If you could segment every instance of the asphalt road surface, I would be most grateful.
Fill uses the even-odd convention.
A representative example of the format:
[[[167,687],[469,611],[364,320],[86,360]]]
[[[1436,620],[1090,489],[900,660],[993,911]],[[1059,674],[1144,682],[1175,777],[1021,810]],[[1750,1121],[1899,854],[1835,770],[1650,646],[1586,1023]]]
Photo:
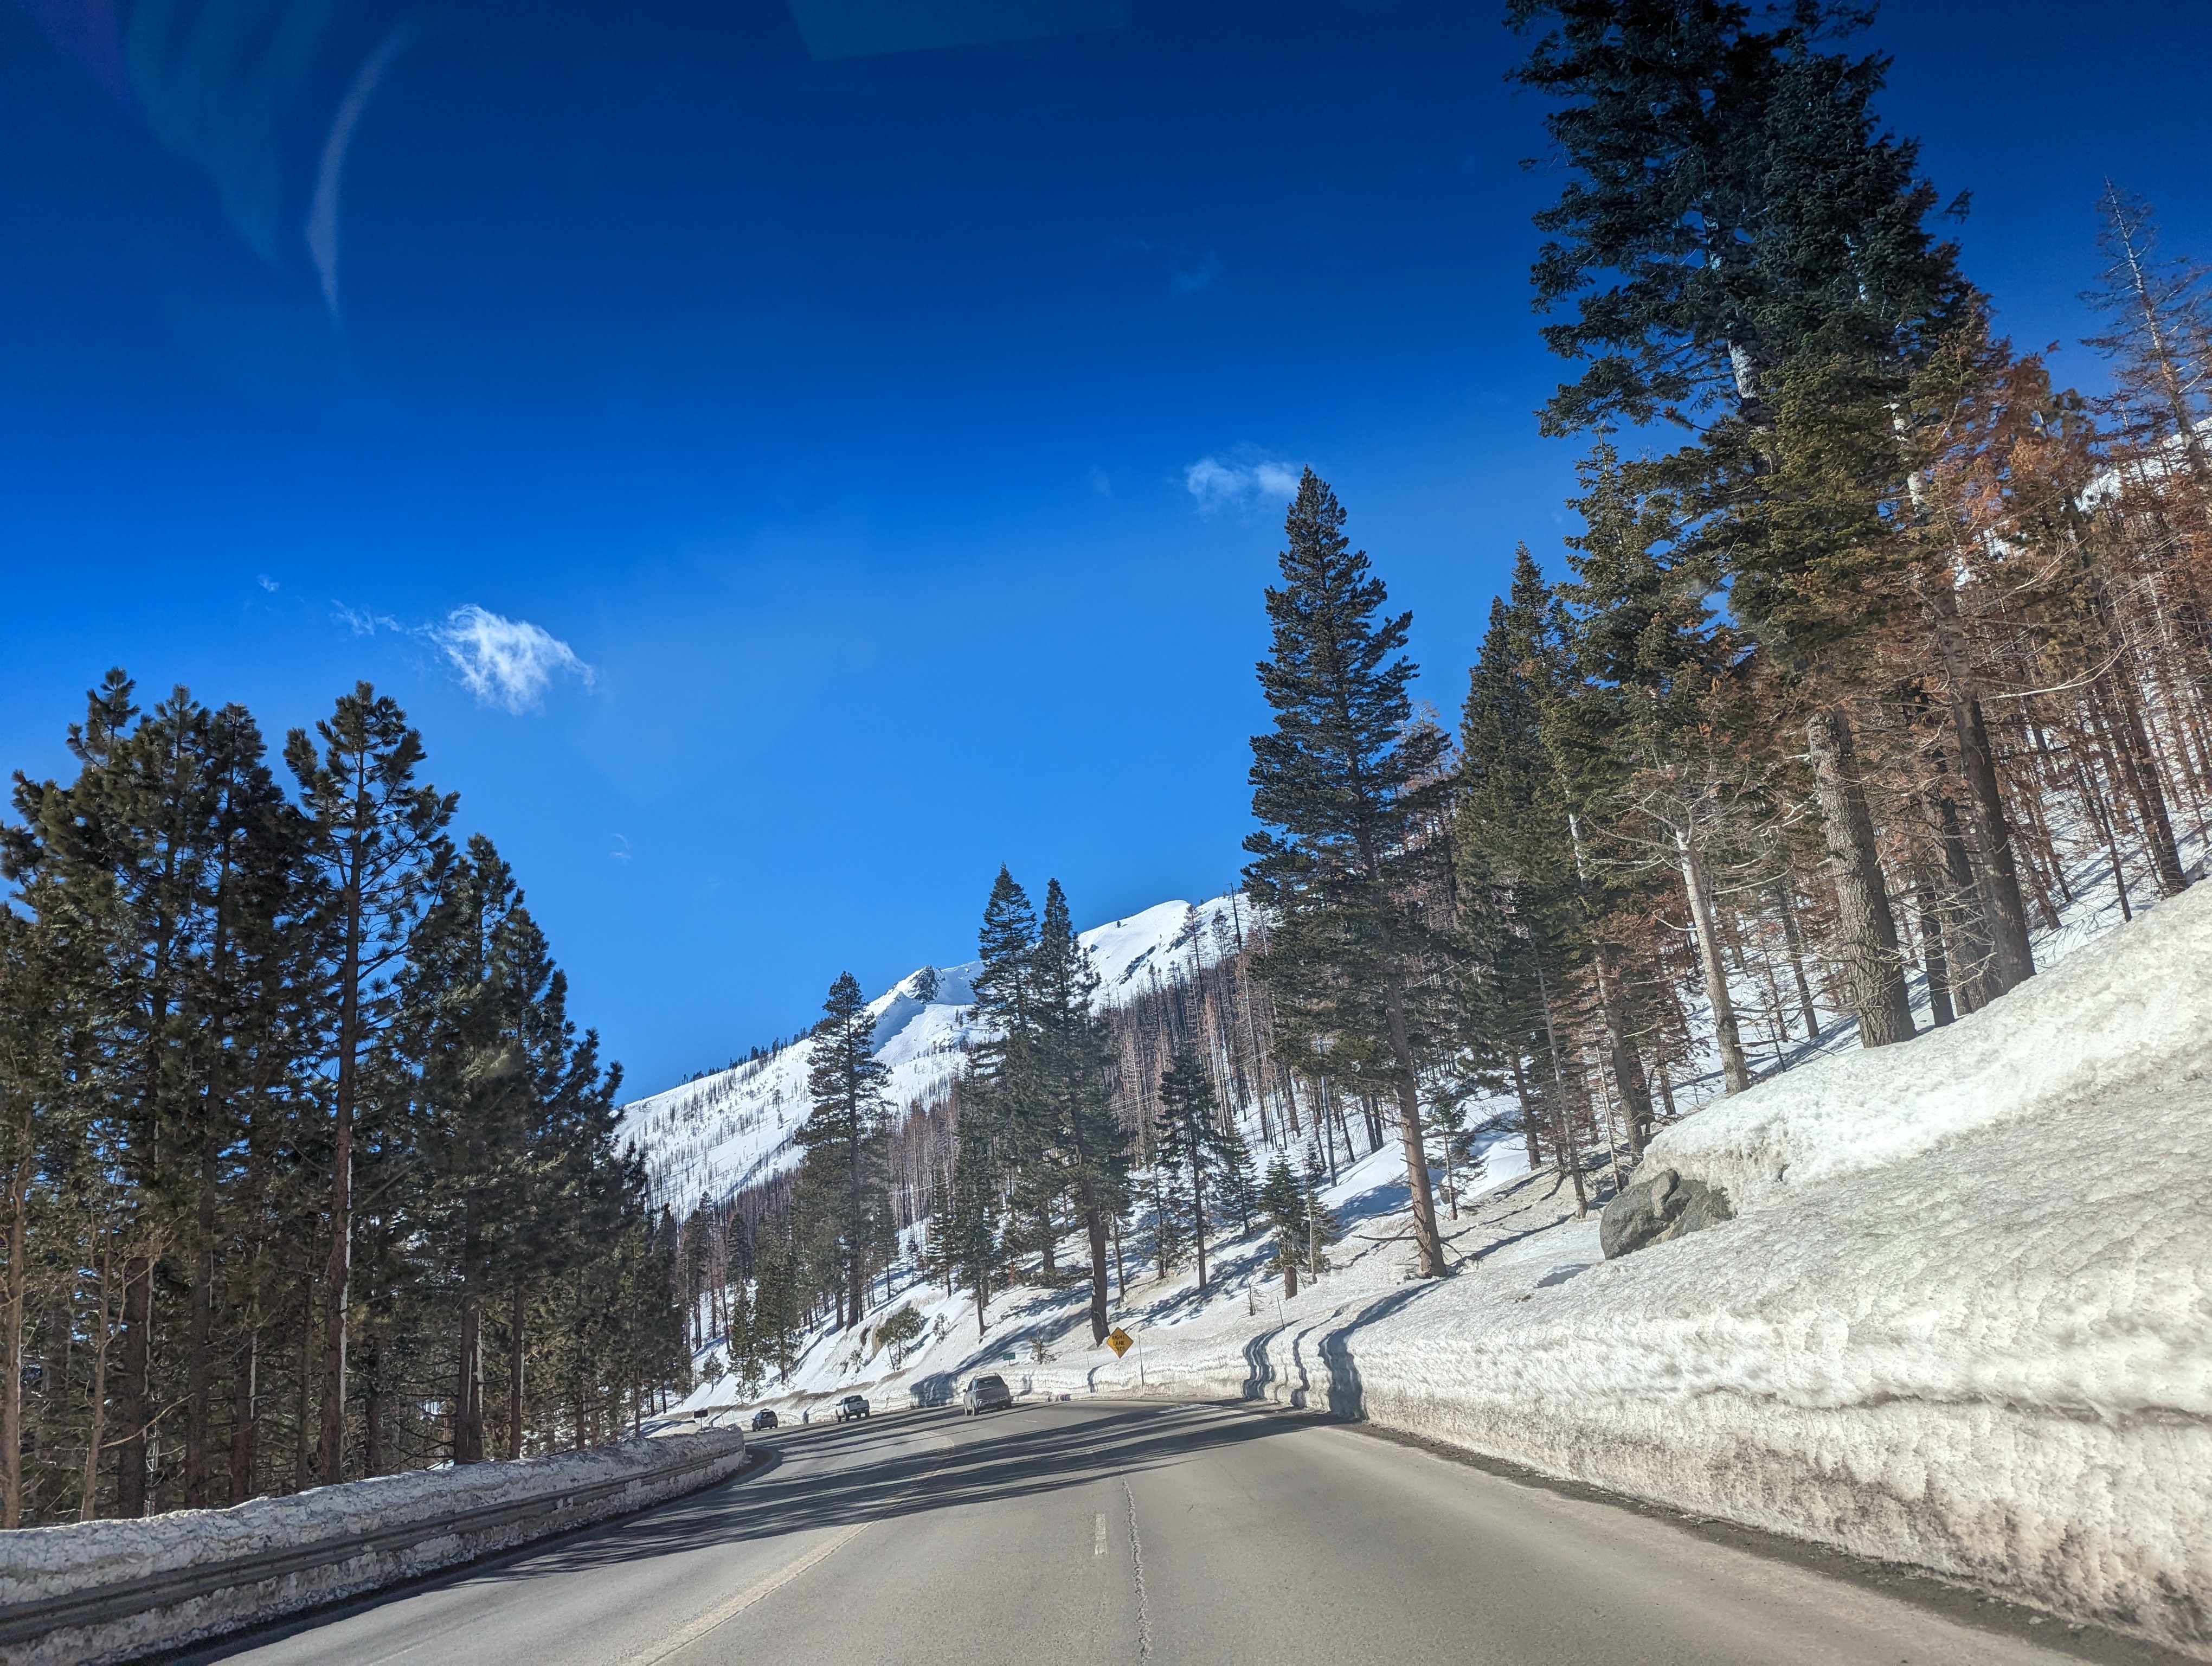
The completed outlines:
[[[665,1506],[198,1658],[280,1663],[469,1663],[471,1666],[898,1666],[977,1663],[1473,1663],[1538,1666],[1985,1663],[2157,1658],[2116,1639],[2028,1629],[2023,1613],[1831,1571],[1818,1560],[1745,1545],[1664,1517],[1492,1474],[1337,1424],[1228,1408],[1097,1402],[1035,1404],[971,1420],[942,1411],[786,1430],[758,1438],[768,1461],[739,1479]]]

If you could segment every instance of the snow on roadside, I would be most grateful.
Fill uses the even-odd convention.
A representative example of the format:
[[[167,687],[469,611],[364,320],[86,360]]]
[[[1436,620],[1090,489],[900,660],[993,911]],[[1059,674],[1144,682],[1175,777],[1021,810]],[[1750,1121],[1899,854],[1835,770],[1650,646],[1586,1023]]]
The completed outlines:
[[[782,1403],[859,1389],[888,1403],[944,1403],[969,1371],[990,1364],[1027,1395],[1188,1395],[1279,1402],[1350,1414],[1662,1504],[1984,1583],[2019,1599],[2212,1656],[2212,887],[2199,887],[2094,943],[1981,1012],[1900,1047],[1824,1057],[1666,1129],[1646,1160],[1728,1188],[1737,1219],[1609,1263],[1550,1176],[1522,1173],[1517,1143],[1491,1146],[1488,1177],[1450,1237],[1458,1275],[1434,1284],[1413,1280],[1401,1171],[1389,1146],[1346,1171],[1332,1195],[1351,1228],[1332,1272],[1288,1302],[1255,1238],[1217,1245],[1212,1291],[1141,1270],[1116,1315],[1140,1344],[1125,1360],[1090,1345],[1083,1290],[1016,1289],[993,1301],[988,1336],[939,1288],[896,1292],[946,1329],[896,1372],[845,1337],[817,1341]]]
[[[1337,1297],[1328,1315],[1155,1344],[1145,1384],[1326,1405],[1480,1452],[1691,1511],[1983,1581],[2019,1597],[2212,1657],[2212,887],[2172,900],[1972,1017],[1904,1046],[1823,1060],[1705,1110],[1661,1134],[1646,1161],[1729,1186],[1738,1219],[1609,1263],[1598,1259],[1593,1221],[1497,1232],[1475,1268],[1447,1282]],[[1048,1391],[1129,1392],[1137,1373],[1106,1365],[1038,1381]]]
[[[9,1666],[132,1658],[390,1583],[655,1501],[734,1469],[745,1456],[743,1434],[726,1428],[529,1459],[420,1470],[328,1486],[221,1509],[175,1511],[140,1519],[100,1520],[11,1531],[0,1569],[0,1610],[131,1584],[153,1577],[212,1569],[239,1560],[398,1531],[406,1541],[257,1583],[239,1584],[112,1622],[58,1628],[27,1644],[0,1650]],[[564,1501],[559,1511],[526,1522],[454,1526],[455,1518],[480,1509],[536,1500]],[[621,1489],[595,1501],[574,1500],[573,1495],[603,1484]]]

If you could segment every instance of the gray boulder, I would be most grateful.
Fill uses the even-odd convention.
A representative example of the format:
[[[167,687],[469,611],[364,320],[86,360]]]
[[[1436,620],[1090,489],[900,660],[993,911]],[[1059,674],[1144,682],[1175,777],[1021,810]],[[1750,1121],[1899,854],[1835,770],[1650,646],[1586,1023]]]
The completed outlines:
[[[1608,1260],[1734,1218],[1725,1191],[1662,1166],[1639,1172],[1603,1209],[1601,1219],[1601,1248]]]

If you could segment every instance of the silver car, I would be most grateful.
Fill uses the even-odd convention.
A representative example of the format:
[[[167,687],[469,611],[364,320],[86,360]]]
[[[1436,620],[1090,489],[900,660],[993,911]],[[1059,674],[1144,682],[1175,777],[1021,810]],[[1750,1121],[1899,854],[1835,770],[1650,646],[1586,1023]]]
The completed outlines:
[[[989,1410],[1012,1408],[1014,1398],[1003,1378],[996,1373],[983,1373],[972,1377],[963,1392],[964,1414],[973,1416]]]

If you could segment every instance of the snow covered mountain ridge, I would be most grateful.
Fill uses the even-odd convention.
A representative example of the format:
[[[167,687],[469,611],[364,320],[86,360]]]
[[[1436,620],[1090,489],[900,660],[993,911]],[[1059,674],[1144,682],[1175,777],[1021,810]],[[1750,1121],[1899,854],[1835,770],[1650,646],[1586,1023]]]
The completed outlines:
[[[681,1211],[704,1193],[718,1199],[796,1166],[799,1154],[793,1139],[808,1113],[806,1040],[803,1037],[772,1053],[626,1104],[621,1136],[644,1152],[654,1195]],[[887,1097],[898,1110],[933,1103],[947,1091],[982,1031],[975,1019],[971,982],[979,962],[948,967],[923,965],[873,1000],[875,1055],[890,1070]],[[1249,904],[1231,896],[1196,905],[1170,900],[1079,934],[1101,979],[1097,1000],[1100,1011],[1120,1007],[1152,988],[1165,987],[1235,951],[1249,921]]]

